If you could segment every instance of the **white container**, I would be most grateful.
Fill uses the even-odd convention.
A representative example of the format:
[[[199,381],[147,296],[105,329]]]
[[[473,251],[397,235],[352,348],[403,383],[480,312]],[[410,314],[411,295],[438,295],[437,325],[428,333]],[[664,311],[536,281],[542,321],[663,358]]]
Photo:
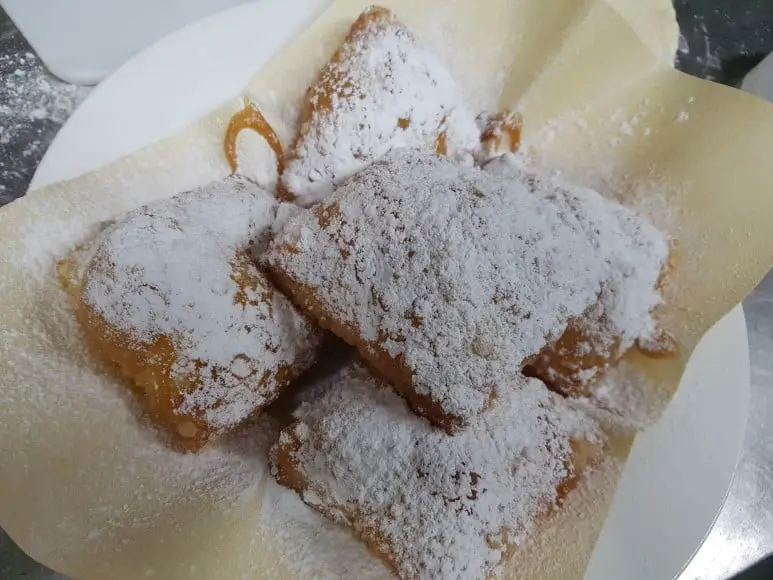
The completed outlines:
[[[138,51],[164,36],[194,21],[250,0],[0,0],[2,6],[52,73],[66,81],[77,84],[96,84]],[[257,27],[255,33],[262,33]]]

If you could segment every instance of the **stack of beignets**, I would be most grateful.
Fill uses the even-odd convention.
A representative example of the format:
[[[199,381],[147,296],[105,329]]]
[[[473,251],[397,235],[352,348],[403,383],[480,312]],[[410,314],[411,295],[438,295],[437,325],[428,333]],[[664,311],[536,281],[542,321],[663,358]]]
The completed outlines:
[[[528,368],[558,390],[572,394],[598,376],[638,342],[658,336],[651,312],[660,303],[659,282],[669,257],[669,241],[643,218],[587,189],[570,186],[548,176],[539,177],[516,164],[504,171],[483,170],[430,154],[404,149],[392,151],[342,184],[322,203],[288,218],[262,258],[277,285],[311,318],[357,348],[361,357],[384,383],[359,366],[345,370],[295,413],[296,423],[285,429],[273,450],[273,470],[279,482],[298,491],[305,502],[333,520],[348,525],[403,578],[483,578],[493,571],[601,455],[605,438],[595,421],[522,372]],[[439,428],[411,414],[408,407]]]
[[[135,210],[60,263],[60,274],[91,348],[132,382],[153,419],[170,430],[179,448],[195,450],[267,406],[313,361],[323,334],[312,321],[357,348],[360,357],[310,388],[271,451],[272,473],[328,518],[347,525],[402,578],[481,578],[492,574],[602,457],[606,436],[597,421],[564,396],[585,395],[608,368],[641,343],[656,354],[662,337],[653,317],[669,262],[669,240],[645,219],[592,191],[528,169],[516,156],[522,118],[510,112],[479,115],[480,130],[448,70],[388,10],[370,7],[357,19],[345,41],[307,93],[296,139],[286,160],[279,159],[279,196],[297,203],[277,221],[278,202],[248,181],[235,177]]]

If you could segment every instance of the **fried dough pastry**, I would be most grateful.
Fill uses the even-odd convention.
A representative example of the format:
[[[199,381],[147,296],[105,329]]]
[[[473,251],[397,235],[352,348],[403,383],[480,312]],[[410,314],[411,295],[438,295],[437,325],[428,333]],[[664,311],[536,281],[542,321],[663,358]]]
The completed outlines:
[[[284,388],[313,362],[321,332],[276,291],[254,265],[252,252],[264,245],[278,205],[263,190],[244,180],[234,177],[140,208],[103,230],[95,239],[58,264],[60,279],[71,300],[87,344],[99,358],[116,367],[138,394],[151,419],[170,432],[175,448],[186,451],[196,450],[220,434],[237,426],[253,413],[272,401]]]
[[[280,181],[280,191],[285,198],[305,206],[320,201],[332,192],[333,187],[394,147],[407,147],[453,156],[471,155],[479,145],[480,134],[476,126],[475,117],[465,104],[460,89],[439,58],[421,44],[386,8],[372,7],[365,10],[354,23],[344,43],[321,71],[314,85],[309,88],[301,111],[299,133],[287,156],[284,171]]]
[[[443,578],[453,579],[482,578],[495,571],[507,554],[526,538],[534,527],[574,487],[585,470],[600,458],[604,440],[594,421],[545,388],[538,380],[518,377],[519,387],[506,389],[498,407],[472,421],[469,429],[452,438],[411,413],[403,400],[358,363],[352,363],[315,390],[316,397],[295,411],[296,422],[283,430],[272,451],[272,472],[280,483],[298,492],[306,503],[329,518],[347,526],[404,579]]]
[[[524,182],[533,195],[548,198],[584,225],[592,235],[604,225],[602,216],[605,211],[613,211],[617,215],[612,225],[618,229],[616,246],[604,250],[612,265],[615,279],[603,283],[598,300],[580,316],[572,319],[561,336],[548,344],[529,362],[526,373],[541,379],[552,388],[568,396],[590,396],[592,386],[602,379],[609,367],[615,364],[631,349],[641,343],[648,344],[648,356],[666,356],[674,352],[676,347],[670,339],[658,329],[651,313],[661,304],[660,290],[670,266],[670,251],[668,241],[647,222],[624,208],[610,204],[598,196],[587,195],[582,189],[574,188],[553,177],[539,175],[522,164],[514,155],[504,155],[486,164],[483,171]],[[639,285],[625,284],[623,278],[636,277]],[[652,259],[640,259],[642,253]]]
[[[505,153],[515,153],[519,148],[523,123],[522,117],[516,113],[506,110],[490,114],[480,114],[477,118],[478,125],[481,129],[481,145],[477,156],[479,162],[484,163],[493,158],[498,157]]]
[[[620,300],[604,307],[625,325],[628,338],[650,330],[652,307],[661,299],[655,285],[668,245],[660,232],[628,210],[584,188],[571,188],[565,196],[562,187],[545,179],[543,195],[534,195],[528,181],[457,164],[445,158],[397,149],[344,183],[324,204],[300,212],[286,221],[263,258],[272,277],[299,307],[345,341],[357,347],[368,364],[410,402],[415,411],[453,433],[505,395],[501,392],[534,356],[564,333],[569,323],[587,312],[607,293]],[[574,211],[572,203],[587,204],[589,211]]]

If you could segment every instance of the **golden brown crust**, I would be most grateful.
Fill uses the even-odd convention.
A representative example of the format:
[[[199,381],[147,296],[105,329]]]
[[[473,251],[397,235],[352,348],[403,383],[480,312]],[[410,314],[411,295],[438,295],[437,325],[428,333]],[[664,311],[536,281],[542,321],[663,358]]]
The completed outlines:
[[[488,116],[485,120],[484,126],[481,136],[481,146],[484,157],[488,158],[503,154],[508,152],[513,153],[517,151],[520,145],[521,135],[523,125],[523,121],[521,116],[508,110],[504,110]]]
[[[193,391],[200,385],[196,377],[180,375],[172,372],[178,356],[171,337],[162,335],[151,343],[139,341],[129,333],[110,323],[90,306],[84,297],[83,279],[76,257],[77,251],[57,264],[60,283],[69,296],[77,320],[83,331],[84,341],[92,353],[111,367],[119,377],[127,380],[127,386],[137,395],[150,419],[169,434],[171,447],[182,452],[195,452],[223,433],[224,429],[214,426],[206,419],[204,410],[184,405],[185,394]],[[280,365],[273,374],[267,370],[263,375],[245,378],[250,388],[263,393],[265,402],[261,408],[274,400],[284,389],[313,363],[314,355],[313,349],[299,357],[295,364]],[[257,278],[235,257],[232,265],[234,279],[242,289],[259,289],[265,300],[270,301],[275,291],[266,280]],[[273,379],[271,388],[267,388],[268,378]]]
[[[275,154],[277,175],[281,175],[284,165],[284,155],[280,141],[273,128],[268,122],[258,107],[245,97],[243,109],[232,116],[227,127],[223,144],[224,154],[232,172],[236,173],[239,167],[237,151],[237,139],[242,130],[252,130],[262,137]]]
[[[524,370],[526,375],[538,378],[547,384],[552,389],[566,396],[591,396],[591,386],[602,378],[609,366],[618,362],[622,354],[619,339],[615,339],[603,349],[594,344],[594,337],[588,332],[583,320],[576,320],[570,322],[566,330],[558,340],[545,346],[539,354],[531,360]]]
[[[300,110],[298,131],[286,155],[285,172],[278,185],[278,199],[308,205],[321,199],[312,183],[322,176],[325,192],[359,167],[374,160],[393,146],[405,146],[443,155],[472,155],[479,145],[479,132],[458,88],[440,62],[420,48],[415,38],[391,11],[383,7],[371,6],[363,11],[352,25],[345,39],[308,88]],[[331,141],[349,142],[349,147],[336,148]],[[393,45],[386,48],[378,43],[387,37]],[[418,73],[410,67],[427,67],[424,72]],[[426,90],[417,89],[417,84],[426,83]],[[379,58],[378,67],[371,61]],[[321,157],[312,163],[310,157]]]
[[[383,27],[396,21],[392,12],[384,7],[372,6],[358,16],[352,25],[343,44],[338,48],[330,60],[320,72],[314,83],[307,88],[299,116],[299,129],[285,157],[285,167],[295,159],[299,148],[314,129],[312,121],[315,116],[328,113],[333,109],[333,98],[347,98],[347,94],[355,88],[340,67],[336,66],[344,60],[347,48],[351,44],[371,26]],[[284,182],[280,180],[277,187],[277,198],[283,201],[293,202],[297,196],[289,190]]]
[[[301,310],[317,322],[320,327],[331,332],[348,344],[355,347],[371,369],[393,387],[408,403],[417,414],[424,416],[434,424],[451,434],[466,425],[465,420],[461,417],[445,412],[441,404],[422,394],[416,392],[413,386],[412,372],[402,363],[402,355],[394,358],[380,346],[379,342],[371,342],[364,340],[356,329],[350,325],[341,322],[329,312],[312,287],[298,283],[278,268],[270,268],[270,275],[272,280],[293,302]],[[289,252],[295,251],[291,248],[285,249]]]
[[[572,320],[563,334],[555,341],[545,346],[527,365],[524,371],[526,375],[538,378],[547,384],[553,390],[569,397],[591,397],[593,393],[593,386],[604,378],[609,368],[619,363],[631,348],[650,358],[673,358],[679,354],[679,344],[661,328],[657,329],[656,334],[652,339],[646,342],[638,340],[628,348],[623,348],[619,337],[610,338],[607,332],[599,332],[598,329],[604,329],[608,326],[599,308],[593,307],[582,317]],[[672,246],[667,262],[656,284],[656,289],[660,291],[677,263],[677,253]],[[658,309],[656,305],[655,315]]]

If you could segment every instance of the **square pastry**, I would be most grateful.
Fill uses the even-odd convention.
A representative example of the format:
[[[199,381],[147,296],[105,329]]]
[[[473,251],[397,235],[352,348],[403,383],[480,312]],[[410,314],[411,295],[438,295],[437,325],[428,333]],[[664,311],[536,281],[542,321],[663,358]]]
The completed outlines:
[[[279,482],[297,491],[306,503],[329,518],[347,526],[404,579],[445,578],[484,578],[493,571],[576,484],[585,470],[600,458],[604,438],[594,421],[549,390],[537,379],[520,378],[518,388],[510,388],[492,411],[474,419],[469,429],[452,437],[411,412],[402,398],[358,363],[352,363],[316,386],[295,414],[296,422],[283,430],[272,452],[272,471]]]
[[[176,449],[193,452],[220,435],[237,427],[254,413],[272,402],[291,381],[313,364],[322,335],[318,328],[292,305],[257,268],[253,253],[265,246],[278,203],[264,191],[245,179],[233,177],[138,208],[106,227],[98,235],[58,264],[59,277],[71,300],[87,344],[95,354],[127,379],[149,416],[169,433]]]
[[[474,114],[466,104],[461,89],[439,57],[426,47],[387,8],[369,7],[355,21],[344,43],[322,69],[314,84],[309,88],[301,112],[299,133],[288,153],[280,183],[280,194],[304,206],[321,201],[331,193],[335,186],[395,147],[409,147],[470,160],[480,145],[480,135]]]
[[[435,155],[404,149],[392,152],[348,180],[324,203],[291,216],[280,228],[263,260],[275,281],[302,310],[358,349],[367,363],[409,401],[414,410],[451,432],[466,425],[474,416],[493,406],[530,361],[564,334],[570,322],[583,317],[602,301],[608,317],[622,310],[631,337],[653,333],[651,311],[661,299],[656,284],[668,254],[667,240],[648,222],[590,190],[508,173],[488,172]],[[610,327],[609,334],[619,333],[619,327]]]

